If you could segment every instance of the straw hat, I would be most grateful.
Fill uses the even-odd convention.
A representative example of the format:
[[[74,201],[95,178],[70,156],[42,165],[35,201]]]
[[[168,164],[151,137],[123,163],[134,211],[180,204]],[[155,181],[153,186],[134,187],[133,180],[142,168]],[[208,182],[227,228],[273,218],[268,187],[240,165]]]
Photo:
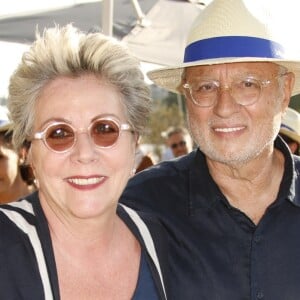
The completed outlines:
[[[0,132],[2,132],[8,130],[10,126],[10,122],[8,118],[8,110],[5,106],[1,106],[0,104]]]
[[[300,144],[300,115],[296,110],[289,108],[287,108],[287,110],[283,117],[282,124],[281,123],[280,133],[281,133],[287,136],[293,140]]]
[[[181,75],[184,68],[189,66],[208,65],[239,62],[273,62],[286,67],[290,71],[295,72],[296,80],[292,95],[300,93],[300,51],[296,52],[296,46],[297,36],[288,37],[288,30],[295,29],[287,26],[288,22],[294,20],[289,14],[293,13],[293,9],[290,8],[290,4],[283,3],[279,14],[278,9],[278,3],[268,2],[261,0],[213,0],[206,8],[202,10],[192,26],[188,36],[184,56],[184,62],[177,66],[164,68],[151,71],[147,74],[150,79],[159,86],[178,93],[178,88],[181,82]]]

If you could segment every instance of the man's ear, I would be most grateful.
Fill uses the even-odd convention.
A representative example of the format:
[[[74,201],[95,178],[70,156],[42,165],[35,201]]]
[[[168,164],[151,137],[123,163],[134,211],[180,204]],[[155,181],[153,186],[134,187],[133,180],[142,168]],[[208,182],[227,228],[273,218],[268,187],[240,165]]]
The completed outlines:
[[[290,72],[285,75],[284,88],[284,94],[283,105],[284,105],[283,109],[285,110],[289,105],[292,94],[292,92],[294,85],[295,81],[295,77],[294,73]]]

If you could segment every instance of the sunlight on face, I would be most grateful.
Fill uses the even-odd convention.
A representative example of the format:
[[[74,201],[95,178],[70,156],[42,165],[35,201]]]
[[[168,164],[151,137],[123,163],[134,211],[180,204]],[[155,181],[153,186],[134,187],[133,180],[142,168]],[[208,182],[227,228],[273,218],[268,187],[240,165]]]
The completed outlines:
[[[39,186],[41,201],[46,212],[48,206],[58,215],[64,218],[90,218],[97,217],[105,212],[114,213],[119,198],[130,176],[134,165],[135,137],[130,131],[123,131],[114,147],[103,149],[96,148],[94,142],[86,132],[78,133],[76,144],[71,150],[64,153],[56,153],[48,149],[41,140],[33,140],[31,158]],[[95,117],[109,114],[123,123],[127,122],[119,93],[111,86],[90,75],[85,75],[78,78],[70,78],[62,77],[54,80],[44,87],[43,91],[38,100],[36,108],[35,131],[40,131],[49,123],[59,120],[69,123],[76,129],[82,128],[86,129]]]
[[[263,88],[260,97],[257,102],[252,105],[244,106],[237,104],[227,89],[219,93],[217,102],[213,107],[205,108],[197,107],[187,98],[188,116],[188,120],[191,131],[201,150],[212,160],[227,164],[239,164],[247,162],[253,159],[265,150],[272,147],[275,138],[279,130],[280,126],[282,113],[287,104],[284,101],[283,93],[279,91],[278,79],[274,79],[267,87]],[[266,63],[236,63],[211,66],[204,66],[189,68],[186,73],[188,81],[195,77],[208,77],[219,81],[223,84],[230,85],[231,79],[242,74],[250,74],[261,80],[269,79],[277,75],[278,71],[278,67],[274,64]]]

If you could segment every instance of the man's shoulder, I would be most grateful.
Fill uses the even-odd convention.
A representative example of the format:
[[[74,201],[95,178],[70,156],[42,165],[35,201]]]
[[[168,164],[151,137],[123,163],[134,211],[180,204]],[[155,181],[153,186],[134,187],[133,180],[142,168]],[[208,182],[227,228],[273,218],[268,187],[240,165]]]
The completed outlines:
[[[142,183],[159,181],[163,179],[165,180],[169,178],[169,179],[173,178],[177,176],[181,176],[185,173],[189,171],[194,160],[196,155],[196,150],[186,155],[179,158],[161,162],[147,169],[140,172],[130,179],[128,185],[131,186],[138,185]]]
[[[180,203],[184,206],[186,205],[184,204],[189,187],[189,181],[194,168],[199,168],[197,161],[198,152],[194,151],[187,155],[174,160],[162,162],[139,173],[130,179],[121,197],[120,202],[124,203],[130,207],[139,210],[148,211],[148,209],[157,211],[163,208],[172,207],[172,203],[177,199],[177,207]]]

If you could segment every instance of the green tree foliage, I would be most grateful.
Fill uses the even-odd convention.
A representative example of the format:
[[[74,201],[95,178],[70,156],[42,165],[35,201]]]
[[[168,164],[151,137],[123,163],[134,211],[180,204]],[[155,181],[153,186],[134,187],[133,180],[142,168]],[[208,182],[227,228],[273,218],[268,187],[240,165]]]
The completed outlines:
[[[300,113],[300,95],[296,95],[292,97],[291,100],[289,107],[290,106],[292,108],[296,110]]]

